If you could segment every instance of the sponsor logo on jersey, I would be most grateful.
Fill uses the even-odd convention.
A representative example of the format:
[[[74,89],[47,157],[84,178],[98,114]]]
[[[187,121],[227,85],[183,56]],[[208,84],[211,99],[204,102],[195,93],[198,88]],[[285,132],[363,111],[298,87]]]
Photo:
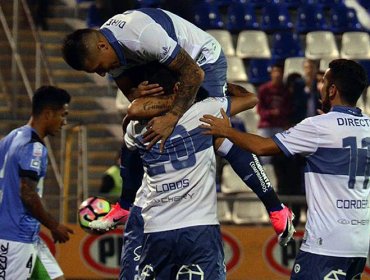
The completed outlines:
[[[33,145],[33,150],[32,155],[36,157],[40,157],[42,156],[43,146],[41,143],[37,142],[36,141]]]
[[[6,276],[6,270],[8,262],[8,259],[9,243],[2,243],[0,247],[0,279],[7,279]]]

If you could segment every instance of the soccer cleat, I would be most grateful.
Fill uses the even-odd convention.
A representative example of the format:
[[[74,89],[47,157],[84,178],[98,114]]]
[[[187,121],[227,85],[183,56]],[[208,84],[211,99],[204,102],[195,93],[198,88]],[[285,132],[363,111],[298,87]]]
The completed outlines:
[[[127,220],[130,212],[120,207],[119,203],[116,203],[108,213],[108,214],[103,217],[103,218],[99,220],[95,220],[89,223],[89,227],[94,230],[101,231],[108,231],[115,228],[118,225],[124,225]]]
[[[288,242],[292,239],[294,232],[295,234],[295,229],[292,222],[294,218],[294,213],[287,207],[283,205],[283,209],[278,211],[274,211],[269,213],[271,223],[272,223],[274,229],[278,236],[278,241],[281,246],[286,246]]]

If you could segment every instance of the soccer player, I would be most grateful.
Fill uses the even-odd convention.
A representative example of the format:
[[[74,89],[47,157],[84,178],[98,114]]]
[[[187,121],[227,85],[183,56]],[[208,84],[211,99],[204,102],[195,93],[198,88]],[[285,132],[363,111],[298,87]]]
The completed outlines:
[[[124,244],[121,263],[121,275],[119,279],[134,279],[137,272],[137,264],[140,258],[143,235],[143,221],[141,215],[141,209],[144,205],[146,200],[145,189],[144,185],[136,196],[136,200],[131,210],[130,216],[125,228],[124,239]],[[122,176],[124,180],[123,194],[121,198],[122,207],[129,209],[130,203],[135,197],[136,188],[132,186],[140,186],[141,182],[141,177],[132,175],[142,172],[142,164],[140,158],[133,153],[128,153],[126,149],[122,149],[121,164]],[[255,106],[257,102],[255,95],[251,93],[247,94],[240,94],[239,91],[244,91],[244,89],[231,85],[233,93],[235,96],[231,97],[232,99],[231,115],[251,108]],[[159,83],[168,92],[172,92],[173,85],[168,87],[167,76],[172,74],[167,68],[156,65],[152,74],[148,76],[148,80],[154,83]],[[294,231],[293,227],[291,232],[285,236],[280,236],[279,240],[282,245],[286,244]],[[222,152],[221,144],[225,139],[218,138],[214,146],[220,152]],[[251,181],[258,179],[256,173],[251,176]],[[148,65],[140,70],[148,73]],[[271,186],[266,189],[266,193],[273,192]],[[256,166],[260,165],[256,158],[255,163]],[[151,105],[156,108],[155,103]],[[103,224],[106,222],[100,223],[96,224]],[[106,229],[103,226],[102,230]]]
[[[365,265],[369,249],[370,219],[369,196],[369,178],[370,162],[369,158],[370,136],[370,118],[362,113],[356,106],[357,101],[368,85],[366,72],[362,66],[351,60],[337,59],[330,62],[323,78],[323,84],[320,92],[324,114],[308,118],[284,132],[276,134],[273,138],[265,138],[247,133],[241,133],[231,128],[225,112],[222,120],[206,114],[201,120],[206,123],[201,126],[205,131],[205,135],[215,135],[227,137],[235,144],[258,155],[270,155],[283,152],[288,156],[300,153],[306,157],[305,182],[308,210],[305,234],[292,271],[291,279],[310,280],[335,278],[336,279],[360,279]]]
[[[139,276],[144,279],[174,279],[197,274],[199,278],[208,279],[225,279],[226,275],[221,234],[217,218],[215,176],[215,158],[212,137],[202,135],[199,127],[199,118],[203,112],[218,114],[221,107],[230,111],[227,98],[209,98],[196,103],[181,117],[162,154],[158,144],[148,151],[144,142],[143,136],[146,130],[146,123],[139,121],[131,121],[125,135],[125,143],[130,149],[139,149],[144,167],[144,183],[141,191],[145,192],[145,201],[141,211],[144,223],[144,236],[139,266]],[[176,76],[171,80],[177,82]]]
[[[65,90],[50,86],[43,86],[36,90],[32,98],[32,116],[27,124],[12,131],[0,141],[0,219],[1,223],[0,240],[0,253],[2,257],[2,275],[5,275],[5,279],[29,279],[36,259],[36,245],[39,238],[40,223],[49,229],[55,242],[63,243],[69,240],[69,236],[73,231],[53,218],[45,209],[41,201],[43,190],[43,183],[47,168],[47,150],[42,139],[49,135],[54,136],[59,132],[62,126],[66,124],[66,120],[68,113],[68,105],[70,101],[70,96]]]
[[[96,73],[103,76],[108,72],[114,78],[117,85],[131,102],[139,97],[144,98],[146,103],[154,100],[158,106],[167,105],[169,97],[147,96],[161,94],[164,89],[157,84],[149,84],[145,81],[138,85],[132,82],[130,74],[134,66],[141,65],[155,61],[166,66],[171,70],[179,74],[179,88],[169,110],[163,114],[154,116],[148,124],[148,129],[144,137],[148,150],[159,140],[161,152],[167,140],[178,120],[193,102],[200,89],[206,92],[207,96],[214,97],[225,97],[227,64],[219,42],[209,34],[191,23],[172,13],[159,9],[144,8],[130,11],[116,15],[103,24],[99,30],[89,29],[80,29],[66,36],[62,48],[63,57],[72,68],[90,73]],[[245,183],[252,188],[266,206],[274,229],[279,236],[283,235],[284,230],[291,227],[293,216],[290,210],[281,204],[275,193],[270,191],[272,187],[259,164],[255,164],[257,157],[233,145],[230,141],[226,141],[221,151],[239,176],[245,179]],[[112,211],[123,217],[128,215],[118,207],[114,207]],[[119,219],[114,215],[108,215],[106,219]],[[128,114],[134,110],[134,106],[130,106]],[[250,166],[258,166],[253,170]],[[251,178],[250,173],[256,175]]]

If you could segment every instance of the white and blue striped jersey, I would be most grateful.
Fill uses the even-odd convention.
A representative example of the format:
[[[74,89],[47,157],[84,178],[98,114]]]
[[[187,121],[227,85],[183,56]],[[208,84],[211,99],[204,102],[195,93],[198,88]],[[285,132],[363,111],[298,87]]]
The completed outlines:
[[[171,230],[193,226],[218,224],[216,205],[217,201],[215,181],[215,157],[212,136],[202,134],[203,129],[199,128],[200,123],[199,119],[205,114],[210,114],[221,117],[220,109],[229,110],[229,102],[227,98],[208,98],[191,106],[180,119],[171,136],[167,139],[164,152],[160,154],[158,142],[150,151],[146,150],[147,144],[143,143],[142,135],[146,130],[145,126],[137,121],[131,121],[126,131],[125,140],[127,146],[131,149],[138,148],[141,154],[144,166],[147,191],[146,198],[142,211],[145,233]]]
[[[370,151],[370,120],[368,116],[362,114],[360,109],[351,107],[335,106],[329,113],[305,119],[293,128],[274,136],[274,140],[286,155],[302,154],[306,157],[307,163],[305,169],[305,185],[308,208],[306,228],[301,250],[312,253],[322,255],[344,257],[367,257],[369,249],[370,219],[369,199]]]
[[[163,64],[167,65],[171,63],[178,53],[181,47],[196,61],[199,66],[216,62],[221,53],[221,47],[218,41],[208,33],[202,30],[191,23],[176,15],[165,10],[148,8],[127,11],[122,14],[115,15],[102,25],[100,30],[114,49],[120,61],[120,67],[111,71],[110,74],[115,78],[121,75],[126,69],[153,61],[158,61]]]
[[[26,243],[32,243],[38,239],[40,224],[27,210],[22,203],[20,193],[20,177],[27,177],[37,182],[38,180],[37,191],[41,198],[43,191],[43,180],[45,176],[47,168],[47,150],[42,141],[39,137],[34,129],[26,125],[12,131],[0,141],[0,218],[1,224],[0,239]]]

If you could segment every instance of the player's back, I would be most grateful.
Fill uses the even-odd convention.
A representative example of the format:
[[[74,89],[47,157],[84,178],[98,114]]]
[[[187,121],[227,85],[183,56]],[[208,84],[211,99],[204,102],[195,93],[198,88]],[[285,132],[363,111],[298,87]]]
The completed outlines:
[[[41,139],[37,135],[31,127],[26,125],[16,129],[9,133],[0,143],[0,218],[2,226],[7,230],[0,230],[0,239],[4,239],[28,243],[33,241],[37,238],[39,229],[39,222],[28,213],[23,204],[20,195],[20,177],[25,176],[37,180],[45,176],[47,151],[45,147],[40,143]],[[38,191],[41,197],[42,192],[42,188],[40,183]]]
[[[317,149],[307,157],[307,163],[305,174],[306,191],[309,210],[308,220],[306,225],[307,231],[302,247],[304,251],[333,255],[353,257],[366,257],[368,252],[370,228],[370,212],[368,200],[369,196],[370,152],[370,120],[368,116],[360,114],[360,110],[337,106],[329,113],[308,119],[312,122],[311,142],[316,142]]]
[[[179,121],[174,131],[166,143],[164,152],[160,154],[158,143],[150,151],[146,151],[142,139],[142,134],[147,130],[137,122],[130,124],[127,131],[126,140],[139,147],[143,160],[144,167],[146,171],[146,180],[149,191],[146,202],[142,211],[145,223],[145,232],[151,232],[162,231],[198,225],[218,224],[216,209],[215,162],[212,137],[204,135],[199,127],[200,123],[199,118],[205,114],[211,114],[220,116],[220,108],[227,109],[228,103],[226,98],[209,98],[192,106]]]

